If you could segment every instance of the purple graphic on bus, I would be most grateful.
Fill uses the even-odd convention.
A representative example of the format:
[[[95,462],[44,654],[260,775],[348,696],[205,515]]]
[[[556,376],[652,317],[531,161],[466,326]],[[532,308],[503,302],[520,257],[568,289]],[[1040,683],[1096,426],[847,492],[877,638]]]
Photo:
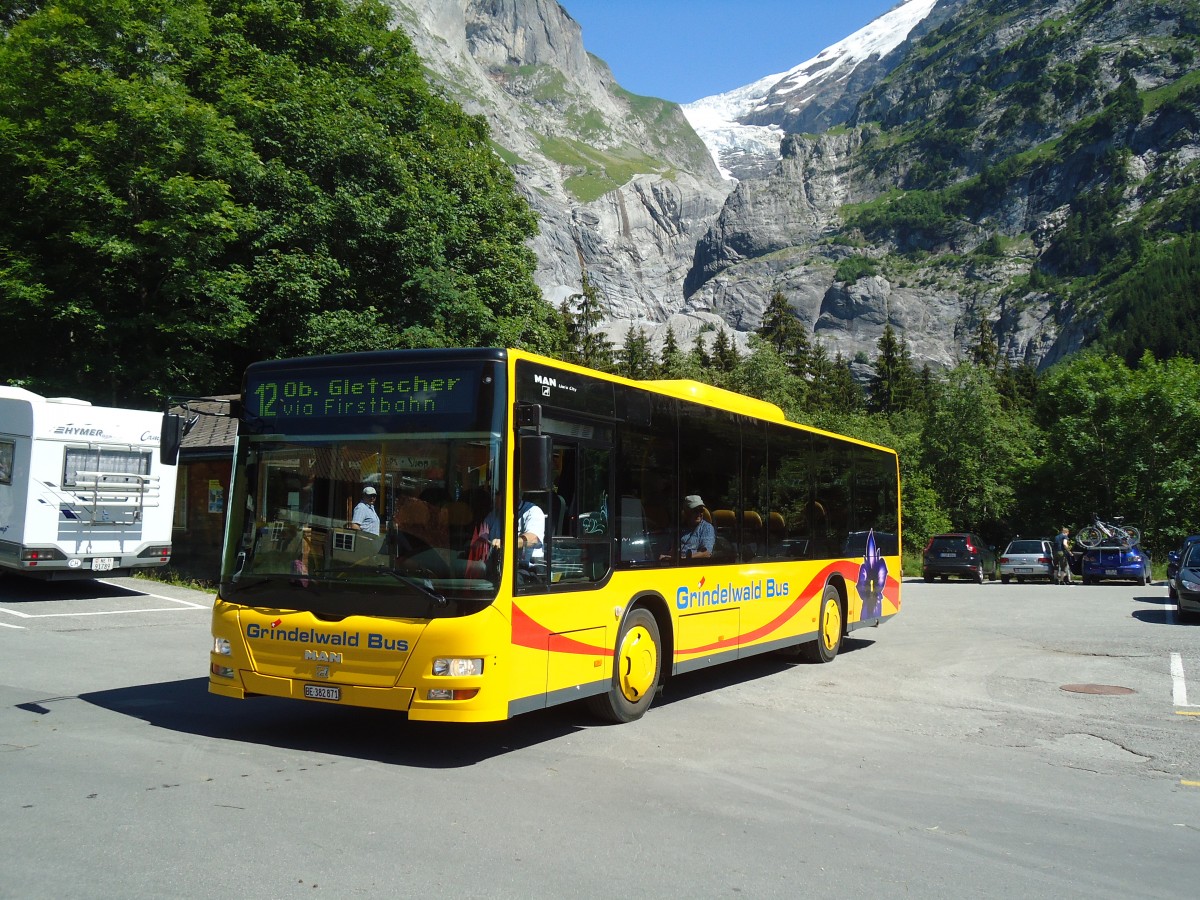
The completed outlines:
[[[857,591],[863,602],[861,617],[863,620],[880,617],[882,613],[882,600],[887,578],[887,568],[885,560],[879,552],[873,529],[867,535],[863,562],[860,567],[857,583]]]

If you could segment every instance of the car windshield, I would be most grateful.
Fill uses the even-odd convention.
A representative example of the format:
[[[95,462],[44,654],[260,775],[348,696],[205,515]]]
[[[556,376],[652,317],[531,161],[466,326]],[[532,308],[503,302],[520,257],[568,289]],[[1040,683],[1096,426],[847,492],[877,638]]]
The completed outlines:
[[[1006,552],[1009,554],[1039,554],[1043,552],[1043,546],[1041,541],[1035,540],[1022,540],[1011,542]]]
[[[1200,543],[1192,543],[1187,549],[1182,564],[1183,566],[1193,568],[1200,568]]]

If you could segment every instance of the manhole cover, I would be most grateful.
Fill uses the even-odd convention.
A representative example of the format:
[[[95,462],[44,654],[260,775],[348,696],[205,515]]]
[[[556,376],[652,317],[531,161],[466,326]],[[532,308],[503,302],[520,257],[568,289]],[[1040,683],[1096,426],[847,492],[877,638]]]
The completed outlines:
[[[1110,695],[1123,695],[1135,693],[1133,689],[1121,686],[1097,684],[1069,684],[1061,686],[1061,690],[1071,692],[1087,694]]]

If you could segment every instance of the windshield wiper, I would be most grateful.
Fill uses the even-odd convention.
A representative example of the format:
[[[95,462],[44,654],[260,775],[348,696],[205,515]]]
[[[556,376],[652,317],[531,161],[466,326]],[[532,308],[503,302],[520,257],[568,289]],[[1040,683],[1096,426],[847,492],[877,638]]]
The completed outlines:
[[[433,589],[432,583],[425,579],[418,579],[401,573],[387,567],[381,566],[378,571],[391,576],[397,580],[417,589],[421,593],[427,597],[440,607],[445,607],[448,603],[446,597]]]

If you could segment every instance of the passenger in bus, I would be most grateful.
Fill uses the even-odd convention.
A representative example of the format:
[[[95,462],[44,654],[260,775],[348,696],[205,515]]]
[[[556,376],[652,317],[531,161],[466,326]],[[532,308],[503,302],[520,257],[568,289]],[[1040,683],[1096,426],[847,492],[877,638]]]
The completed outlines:
[[[485,486],[472,489],[467,496],[467,502],[471,512],[471,532],[467,548],[460,556],[466,560],[465,573],[468,578],[492,578],[491,564],[495,554],[491,538],[491,509],[488,490]]]
[[[681,520],[684,524],[679,540],[679,558],[684,559],[703,559],[711,557],[716,540],[715,528],[707,518],[704,500],[698,495],[689,495],[684,498]],[[668,553],[659,558],[665,560],[672,558]]]
[[[368,485],[362,489],[362,498],[353,511],[350,527],[356,530],[360,530],[366,534],[379,535],[380,531],[380,520],[375,508],[375,504],[377,497],[377,492],[375,488]]]
[[[428,488],[418,496],[410,488],[402,486],[396,493],[392,520],[399,552],[405,554],[433,547],[448,547],[448,515],[447,506],[438,504],[438,500],[446,494],[441,488]]]

